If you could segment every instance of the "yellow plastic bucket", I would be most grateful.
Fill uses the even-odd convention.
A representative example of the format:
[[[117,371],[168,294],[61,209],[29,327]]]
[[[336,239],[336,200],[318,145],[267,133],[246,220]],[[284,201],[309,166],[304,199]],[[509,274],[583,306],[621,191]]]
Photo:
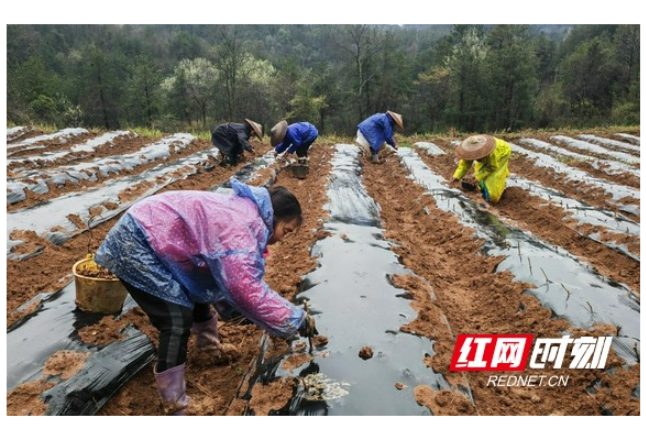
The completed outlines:
[[[75,263],[73,267],[73,273],[75,278],[76,298],[75,302],[78,308],[84,312],[108,314],[120,313],[127,295],[127,291],[119,279],[112,279],[89,277],[79,274],[78,271],[81,270],[90,263],[95,264],[91,259],[86,258]]]

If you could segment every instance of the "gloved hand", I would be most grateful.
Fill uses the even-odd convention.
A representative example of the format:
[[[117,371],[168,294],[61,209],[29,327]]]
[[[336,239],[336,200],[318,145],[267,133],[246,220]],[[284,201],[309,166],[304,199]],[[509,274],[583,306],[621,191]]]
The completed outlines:
[[[315,336],[319,334],[318,330],[317,330],[314,318],[310,315],[306,313],[306,317],[301,325],[298,330],[299,334],[303,337],[311,337]]]

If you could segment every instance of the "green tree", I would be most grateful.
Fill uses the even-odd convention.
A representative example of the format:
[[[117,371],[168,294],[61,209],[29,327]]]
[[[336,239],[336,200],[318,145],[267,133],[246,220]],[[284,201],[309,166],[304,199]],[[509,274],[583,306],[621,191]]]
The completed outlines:
[[[301,121],[308,121],[316,125],[320,125],[321,114],[323,109],[327,106],[326,101],[324,96],[315,96],[310,85],[306,79],[300,83],[296,94],[290,102],[291,109],[286,116],[289,119]]]
[[[248,118],[260,122],[265,126],[274,122],[277,118],[271,95],[267,92],[275,88],[276,78],[276,70],[272,64],[265,60],[260,60],[248,55],[240,67],[238,83],[239,90],[237,94],[238,100],[236,107],[241,118]]]
[[[47,96],[51,93],[49,84],[51,80],[46,68],[44,61],[38,57],[30,58],[23,62],[7,66],[7,116],[8,120],[19,123],[26,123],[34,116],[32,106],[32,102],[42,95]]]
[[[449,92],[450,72],[448,68],[440,66],[433,66],[428,73],[420,73],[414,84],[416,88],[416,102],[418,102],[420,111],[416,115],[408,119],[413,119],[418,131],[437,131],[445,127],[444,118],[444,113],[448,103],[449,97]]]
[[[529,27],[525,25],[496,25],[490,31],[487,36],[489,50],[487,54],[486,71],[490,84],[488,89],[489,93],[489,101],[492,106],[492,128],[496,130],[504,129],[511,130],[516,130],[524,125],[528,125],[533,116],[534,99],[538,85],[538,78],[536,72],[536,59],[532,49],[530,38],[528,32]]]
[[[590,41],[586,41],[577,46],[576,50],[561,62],[559,82],[565,96],[569,103],[571,115],[579,120],[593,120],[598,121],[600,117],[608,116],[613,104],[612,85],[615,74],[611,47],[607,39],[600,37],[595,37]]]
[[[283,60],[276,73],[274,88],[267,90],[267,93],[270,94],[275,105],[278,118],[284,118],[291,110],[291,101],[296,96],[299,82],[303,73],[303,70],[297,59],[292,57],[288,57]]]
[[[145,56],[139,56],[134,61],[131,67],[131,75],[126,83],[127,97],[127,107],[131,115],[129,119],[138,124],[142,123],[151,126],[159,115],[161,103],[161,99],[159,91],[159,87],[163,78],[162,73],[152,58]]]
[[[102,126],[109,129],[118,127],[120,114],[122,86],[124,82],[127,71],[124,58],[105,49],[99,43],[91,43],[74,53],[69,59],[73,64],[70,71],[74,78],[71,90],[73,94],[73,101],[79,103],[86,116],[86,123],[91,126]]]
[[[537,65],[537,71],[540,85],[554,83],[555,79],[557,62],[556,43],[542,34],[534,40],[534,48]]]
[[[487,51],[481,27],[475,26],[455,26],[451,33],[451,39],[455,42],[450,53],[445,59],[444,64],[449,73],[449,99],[446,113],[448,122],[461,130],[471,132],[483,129],[488,107],[485,73],[487,67],[486,63]]]
[[[338,129],[344,120],[342,115],[348,107],[342,89],[342,85],[339,80],[336,68],[328,63],[322,62],[316,64],[306,71],[298,83],[303,85],[299,91],[300,95],[305,95],[312,101],[304,106],[309,108],[309,112],[310,116],[302,118],[308,120],[317,126],[321,132],[329,128],[332,130]],[[357,122],[353,117],[351,123],[348,124],[350,130],[355,127]],[[313,114],[318,109],[318,116]]]
[[[352,94],[357,107],[357,115],[359,121],[364,119],[373,106],[371,99],[372,87],[376,74],[374,63],[376,54],[378,53],[382,45],[382,38],[378,29],[367,25],[350,25],[344,27],[343,31],[339,33],[339,37],[336,44],[340,48],[345,52],[353,66],[355,79]]]
[[[354,134],[358,122],[373,112],[392,109],[404,115],[408,132],[456,128],[464,132],[537,126],[557,128],[559,124],[638,123],[640,108],[640,29],[638,25],[481,26],[460,25],[8,25],[7,30],[7,118],[13,122],[79,123],[88,126],[116,127],[122,124],[162,124],[165,130],[190,130],[225,120],[240,120],[246,116],[270,125],[280,118],[309,119],[324,133]]]
[[[213,109],[213,99],[219,74],[218,70],[213,63],[204,58],[197,58],[193,60],[181,60],[177,66],[173,75],[164,81],[162,87],[168,100],[173,102],[172,108],[179,106],[187,121],[201,123],[203,128],[208,127],[208,120]]]
[[[615,58],[617,73],[617,81],[616,94],[619,99],[624,100],[628,98],[631,88],[635,82],[639,82],[640,70],[640,27],[635,25],[619,25],[613,39]]]
[[[201,39],[183,29],[175,29],[171,34],[169,40],[167,47],[168,47],[168,53],[178,60],[187,59],[192,59],[200,57],[204,55],[204,48],[203,50]]]
[[[20,65],[24,63],[30,59],[37,58],[45,63],[41,52],[44,45],[43,38],[36,27],[27,25],[7,25],[7,44],[6,48],[7,52],[7,64],[8,68]]]
[[[215,33],[218,43],[215,48],[216,65],[221,73],[221,82],[223,83],[226,98],[227,118],[231,120],[238,116],[236,110],[238,89],[239,89],[240,72],[242,67],[249,55],[244,51],[243,44],[243,40],[240,33],[235,25],[217,27]]]
[[[377,76],[375,82],[374,104],[370,112],[384,111],[386,109],[398,110],[407,100],[412,88],[411,79],[411,74],[412,68],[410,59],[404,51],[400,49],[400,42],[393,31],[387,31],[384,35],[381,50],[376,61]]]

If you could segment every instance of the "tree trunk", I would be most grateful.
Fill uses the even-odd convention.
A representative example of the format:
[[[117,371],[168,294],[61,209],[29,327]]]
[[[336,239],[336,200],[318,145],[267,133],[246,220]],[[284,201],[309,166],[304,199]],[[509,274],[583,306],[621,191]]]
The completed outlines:
[[[152,108],[152,100],[150,96],[150,92],[148,84],[146,80],[144,82],[144,91],[146,107],[148,120],[148,125],[152,125],[153,120],[151,106]]]
[[[97,62],[97,79],[99,87],[99,95],[101,107],[102,114],[105,128],[110,129],[109,119],[104,95],[104,90],[102,80],[100,64]]]

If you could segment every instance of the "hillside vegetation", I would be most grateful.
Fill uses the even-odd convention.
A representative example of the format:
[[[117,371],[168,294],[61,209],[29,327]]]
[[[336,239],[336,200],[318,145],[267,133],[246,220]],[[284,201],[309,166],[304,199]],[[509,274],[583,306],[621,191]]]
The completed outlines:
[[[316,124],[322,134],[352,135],[359,121],[371,114],[389,109],[404,114],[406,134],[443,132],[452,129],[468,132],[514,131],[531,128],[585,127],[614,124],[639,124],[640,28],[635,25],[580,25],[576,26],[514,25],[428,25],[418,26],[322,25],[9,25],[7,31],[7,104],[9,124],[52,124],[60,128],[75,126],[104,128],[145,127],[165,132],[198,130],[208,131],[218,122],[250,118],[270,127],[279,119],[306,120]]]

